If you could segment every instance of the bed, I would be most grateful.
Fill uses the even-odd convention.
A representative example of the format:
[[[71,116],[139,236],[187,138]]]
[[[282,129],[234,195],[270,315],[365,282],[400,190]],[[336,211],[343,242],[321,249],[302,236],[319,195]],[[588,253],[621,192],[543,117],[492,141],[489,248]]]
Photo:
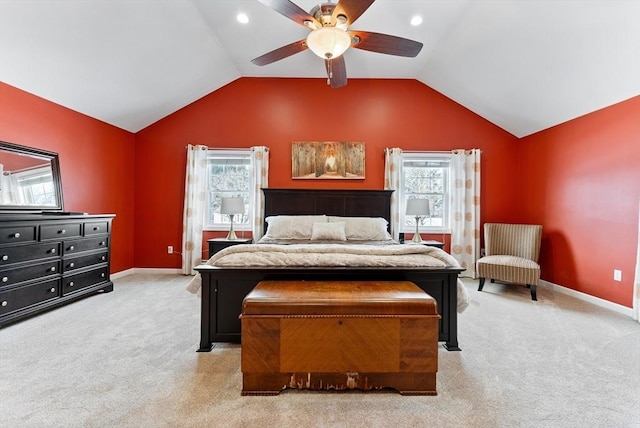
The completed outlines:
[[[439,339],[448,351],[459,351],[457,332],[457,314],[460,307],[459,292],[465,293],[457,275],[464,270],[445,252],[434,247],[427,248],[419,244],[379,246],[378,250],[360,249],[365,253],[372,251],[398,253],[395,258],[403,262],[390,264],[381,261],[365,267],[356,261],[351,263],[349,257],[360,257],[343,254],[332,259],[344,261],[327,266],[287,262],[285,267],[272,262],[273,255],[257,253],[264,248],[277,246],[278,257],[285,253],[301,253],[303,248],[312,248],[305,251],[314,253],[313,257],[325,257],[316,253],[316,249],[324,248],[328,251],[348,252],[343,248],[355,246],[329,243],[322,241],[302,247],[294,242],[288,245],[272,244],[267,240],[265,244],[234,245],[221,251],[206,263],[195,268],[199,274],[188,286],[188,291],[201,293],[201,334],[198,352],[209,352],[215,342],[240,342],[241,334],[239,317],[244,297],[262,280],[399,281],[411,281],[436,299],[441,318],[439,322]],[[382,190],[262,189],[265,197],[265,219],[299,216],[307,219],[312,216],[326,216],[350,224],[358,218],[384,219],[386,224],[390,218],[390,200],[392,191]],[[426,253],[445,261],[429,266],[419,266],[413,262],[410,247],[421,253]],[[224,263],[224,256],[234,256],[246,259],[241,263]],[[255,260],[254,264],[246,265],[246,260]],[[260,262],[261,257],[265,257],[269,260]]]

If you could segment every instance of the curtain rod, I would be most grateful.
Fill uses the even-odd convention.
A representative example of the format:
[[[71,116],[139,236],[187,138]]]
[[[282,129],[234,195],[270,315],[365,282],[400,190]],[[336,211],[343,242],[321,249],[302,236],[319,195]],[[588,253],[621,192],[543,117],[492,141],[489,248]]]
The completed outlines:
[[[250,146],[249,148],[233,148],[215,147],[211,147],[200,144],[192,145],[194,146],[204,146],[209,150],[231,150],[240,151],[244,150],[249,151],[251,150]],[[185,149],[189,147],[187,146],[185,146]]]
[[[477,150],[481,152],[481,150],[479,149],[451,149],[453,150],[445,151],[436,151],[426,150],[422,151],[408,150],[403,150],[403,153],[435,153],[450,154],[456,151],[457,151],[461,150],[467,152],[465,151]]]
[[[403,150],[403,153],[437,153],[450,154],[454,151],[453,150],[447,151],[438,151],[426,150],[422,151],[410,150]]]

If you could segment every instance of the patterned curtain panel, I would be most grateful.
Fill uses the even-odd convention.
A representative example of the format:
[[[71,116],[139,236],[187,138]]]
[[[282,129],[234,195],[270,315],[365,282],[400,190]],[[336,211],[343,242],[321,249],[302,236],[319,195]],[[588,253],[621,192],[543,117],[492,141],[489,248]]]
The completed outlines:
[[[186,275],[196,275],[194,267],[200,264],[202,260],[202,241],[203,219],[205,208],[206,193],[207,163],[207,155],[208,147],[200,145],[195,146],[187,145],[187,161],[185,185],[185,198],[183,220],[182,261],[182,273]]]
[[[402,169],[402,157],[403,151],[399,148],[385,148],[385,168],[384,175],[385,179],[384,186],[384,190],[394,190],[391,196],[391,217],[390,232],[394,239],[398,239],[401,226],[400,222],[401,216],[401,202],[399,199],[401,185]]]
[[[253,243],[257,242],[264,234],[264,220],[263,216],[264,210],[264,195],[260,188],[268,188],[269,148],[262,146],[251,147],[252,172],[251,181],[254,190],[250,194],[252,199],[251,203],[252,209],[251,217],[252,221],[252,227]]]
[[[452,151],[452,175],[451,208],[452,217],[451,222],[451,255],[466,269],[460,276],[476,278],[475,262],[479,258],[480,242],[480,150],[476,149],[468,150],[458,149]]]

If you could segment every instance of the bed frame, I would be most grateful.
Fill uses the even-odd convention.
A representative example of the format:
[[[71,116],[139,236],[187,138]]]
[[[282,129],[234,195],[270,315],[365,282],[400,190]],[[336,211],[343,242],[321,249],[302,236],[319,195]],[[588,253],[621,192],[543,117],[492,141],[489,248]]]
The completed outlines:
[[[407,268],[323,267],[274,268],[220,267],[201,265],[196,268],[202,277],[201,316],[201,334],[199,352],[210,352],[214,342],[240,342],[241,332],[240,314],[244,297],[262,280],[320,280],[343,281],[355,280],[362,281],[411,281],[436,299],[441,317],[439,324],[439,339],[449,351],[459,351],[457,335],[457,277],[465,269],[458,267],[427,267]],[[380,217],[390,220],[390,200],[392,191],[382,190],[328,190],[306,189],[262,189],[265,196],[265,217],[276,215],[301,215],[322,214],[338,216]]]

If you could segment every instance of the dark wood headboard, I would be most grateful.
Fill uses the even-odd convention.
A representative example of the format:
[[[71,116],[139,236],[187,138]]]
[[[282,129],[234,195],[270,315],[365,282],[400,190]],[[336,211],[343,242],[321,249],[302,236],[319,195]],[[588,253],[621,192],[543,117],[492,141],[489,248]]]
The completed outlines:
[[[370,190],[286,189],[262,188],[265,196],[265,217],[277,215],[313,215],[322,214],[335,216],[356,217],[384,217],[390,224],[391,208],[390,198],[394,190]]]

